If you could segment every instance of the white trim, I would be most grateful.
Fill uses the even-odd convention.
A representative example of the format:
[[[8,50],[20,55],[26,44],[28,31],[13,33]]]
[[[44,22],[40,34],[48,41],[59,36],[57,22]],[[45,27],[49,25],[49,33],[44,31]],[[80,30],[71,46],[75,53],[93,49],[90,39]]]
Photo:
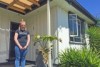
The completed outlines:
[[[76,18],[77,22],[76,20],[77,28],[76,32],[77,30],[77,35],[71,35],[70,33],[69,37],[70,35],[69,39],[70,38],[72,37],[73,41],[70,40],[70,42],[75,43],[83,43],[83,39],[81,29],[82,31],[82,29],[81,25],[82,27],[81,23],[82,23],[80,19],[78,18]],[[75,41],[75,38],[79,38],[80,40],[80,42]],[[70,14],[68,15],[72,15],[72,16],[77,14]],[[68,19],[71,20],[75,20],[73,19]],[[79,29],[80,29],[80,33],[79,34]],[[80,28],[79,27],[80,24]],[[69,23],[70,23],[70,22],[69,21]]]
[[[75,24],[76,22],[77,31],[76,35],[72,34],[74,35],[69,34],[71,35],[69,36],[78,36],[78,24],[77,19],[78,21],[77,14],[69,14],[69,16],[76,16],[75,19],[71,19],[71,20],[75,20],[76,21]],[[69,20],[70,20],[70,19],[69,18]]]
[[[50,16],[51,18],[50,13],[50,0],[47,0],[47,33],[49,37],[51,34],[51,19]],[[52,67],[51,60],[51,44],[52,43],[48,42],[49,53],[48,58],[48,66],[51,67]]]

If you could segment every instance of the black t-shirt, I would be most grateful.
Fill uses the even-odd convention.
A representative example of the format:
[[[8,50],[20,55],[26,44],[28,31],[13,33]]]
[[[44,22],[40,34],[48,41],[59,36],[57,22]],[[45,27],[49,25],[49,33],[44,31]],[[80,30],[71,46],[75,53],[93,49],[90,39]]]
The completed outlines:
[[[18,39],[19,43],[23,46],[25,46],[27,42],[27,35],[30,33],[28,31],[24,30],[16,30],[15,34],[16,33],[18,33]]]

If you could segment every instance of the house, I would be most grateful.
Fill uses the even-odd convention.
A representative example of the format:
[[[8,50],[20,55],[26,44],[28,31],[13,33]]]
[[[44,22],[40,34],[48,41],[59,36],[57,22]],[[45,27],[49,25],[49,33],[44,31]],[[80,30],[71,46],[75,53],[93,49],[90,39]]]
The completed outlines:
[[[17,4],[17,7],[16,4],[14,6],[17,8],[11,7],[13,5],[11,3],[10,6],[7,6],[7,4],[4,4],[14,0],[10,0],[7,2],[7,0],[0,0],[0,63],[7,62],[7,59],[13,58],[14,56],[14,45],[13,38],[14,32],[18,27],[18,22],[22,19],[24,19],[27,23],[27,28],[29,31],[31,35],[31,41],[28,54],[27,55],[27,60],[31,61],[35,61],[36,59],[36,50],[38,47],[39,46],[34,46],[33,38],[34,36],[32,35],[38,35],[36,34],[43,35],[47,35],[48,31],[47,20],[47,6],[46,4],[47,0],[40,0],[39,3],[33,3],[36,5],[32,5],[26,9],[24,7],[25,5],[24,1],[24,6],[22,5]],[[58,52],[59,52],[67,48],[71,48],[70,47],[79,49],[85,45],[85,43],[87,47],[89,47],[88,42],[89,44],[89,39],[86,33],[86,30],[88,30],[88,25],[90,24],[94,24],[96,23],[96,19],[84,8],[75,0],[51,0],[50,2],[50,6],[51,14],[50,12],[51,18],[51,35],[57,36],[57,37],[62,39],[62,43],[58,42],[56,42],[54,43],[59,45],[55,45],[52,52],[52,59],[53,63],[54,61],[58,56]],[[21,2],[24,0],[18,0]],[[32,0],[28,0],[31,2]],[[12,3],[14,4],[15,3],[17,2]],[[36,1],[34,0],[32,1]],[[36,6],[37,5],[39,6]]]
[[[96,26],[100,27],[100,20],[97,20],[97,22]]]

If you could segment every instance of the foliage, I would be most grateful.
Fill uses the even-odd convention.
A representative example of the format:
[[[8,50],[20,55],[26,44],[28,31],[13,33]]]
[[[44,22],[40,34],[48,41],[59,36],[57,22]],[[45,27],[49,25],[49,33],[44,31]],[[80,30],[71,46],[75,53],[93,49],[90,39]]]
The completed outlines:
[[[50,44],[54,41],[56,40],[61,41],[61,39],[56,38],[58,37],[53,36],[49,36],[47,35],[43,36],[37,35],[36,37],[35,35],[34,43],[35,41],[34,45],[36,45],[38,42],[40,47],[39,50],[40,52],[41,50],[44,58],[45,63],[47,63],[48,59],[48,52],[50,51],[48,47],[48,42],[50,42]],[[51,48],[55,45],[53,43],[50,48]]]
[[[100,60],[99,55],[91,50],[83,49],[79,50],[71,49],[67,49],[69,50],[64,50],[66,51],[61,52],[59,58],[60,58],[60,62],[61,66],[59,67],[100,67]]]
[[[90,27],[88,31],[90,42],[90,46],[93,50],[94,52],[94,50],[98,52],[100,51],[100,27],[98,27],[92,26],[94,27]]]

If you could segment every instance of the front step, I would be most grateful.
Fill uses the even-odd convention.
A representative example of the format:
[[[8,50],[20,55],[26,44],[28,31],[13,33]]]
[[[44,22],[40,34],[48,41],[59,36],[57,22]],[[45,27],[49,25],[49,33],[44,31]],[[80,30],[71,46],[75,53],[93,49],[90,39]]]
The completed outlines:
[[[14,60],[9,60],[9,61],[4,63],[0,63],[0,67],[14,67]],[[33,61],[26,61],[26,66],[24,67],[36,67],[35,62],[36,61],[31,62]]]
[[[37,66],[32,64],[31,65],[27,65],[24,67],[35,67]]]

